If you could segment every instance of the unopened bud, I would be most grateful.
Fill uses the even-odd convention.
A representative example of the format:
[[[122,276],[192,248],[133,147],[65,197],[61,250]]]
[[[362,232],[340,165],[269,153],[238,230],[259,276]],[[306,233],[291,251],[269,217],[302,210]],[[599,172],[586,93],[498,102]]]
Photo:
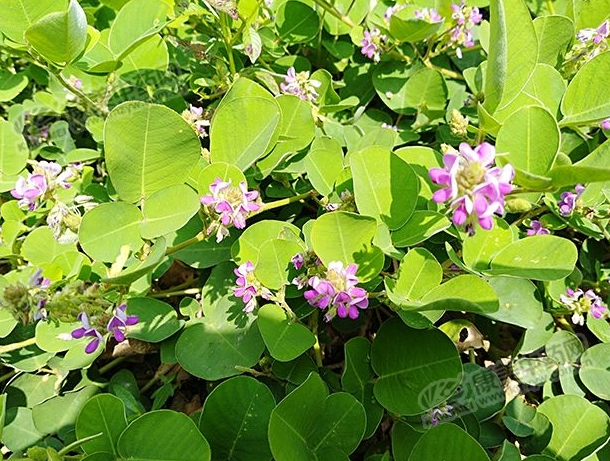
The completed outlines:
[[[450,123],[449,123],[451,131],[454,135],[461,137],[467,137],[467,130],[469,123],[468,117],[463,116],[458,110],[454,109],[452,111]]]
[[[528,211],[532,209],[532,204],[527,200],[520,198],[511,198],[506,200],[505,204],[505,208],[508,213],[523,213]]]

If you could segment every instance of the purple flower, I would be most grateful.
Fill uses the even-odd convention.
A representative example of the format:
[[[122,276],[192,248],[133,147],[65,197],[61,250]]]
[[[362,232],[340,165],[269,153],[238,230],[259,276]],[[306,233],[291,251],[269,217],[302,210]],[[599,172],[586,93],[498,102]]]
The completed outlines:
[[[200,138],[204,138],[208,136],[206,128],[210,126],[210,122],[204,115],[204,108],[195,106],[189,103],[189,108],[184,110],[181,115],[184,120],[195,130]]]
[[[42,271],[39,267],[34,273],[28,280],[30,288],[38,288],[45,289],[49,287],[50,283],[50,279],[46,278],[42,276]]]
[[[291,258],[291,262],[296,270],[300,270],[303,266],[304,262],[304,257],[303,253],[297,253]]]
[[[368,305],[367,291],[357,286],[359,280],[356,276],[357,268],[357,264],[351,264],[344,268],[343,263],[338,261],[329,263],[324,279],[318,276],[313,276],[308,281],[308,285],[313,288],[304,292],[304,297],[310,305],[323,309],[329,309],[329,311],[325,316],[326,321],[329,321],[336,315],[342,318],[348,317],[355,320],[359,315],[359,309],[366,309]]]
[[[602,318],[606,313],[608,309],[603,303],[602,299],[592,290],[590,289],[585,292],[581,289],[573,290],[570,288],[566,288],[566,295],[561,295],[560,300],[569,310],[573,312],[572,319],[572,323],[583,325],[584,323],[584,313],[589,312],[589,314],[598,319]]]
[[[430,426],[437,426],[440,420],[445,419],[452,418],[453,415],[452,412],[454,410],[453,406],[448,404],[441,405],[443,406],[433,408],[421,417],[422,423],[425,427]]]
[[[19,177],[16,182],[14,188],[10,191],[12,196],[17,199],[19,199],[19,206],[23,208],[27,207],[31,211],[35,210],[38,202],[39,197],[43,197],[47,190],[47,183],[44,175],[40,174],[33,174],[29,173],[27,179],[23,177]]]
[[[508,164],[503,167],[492,167],[495,159],[495,148],[491,144],[483,143],[473,149],[466,143],[461,143],[458,151],[451,149],[447,151],[443,157],[444,168],[432,168],[429,172],[431,180],[436,184],[446,187],[435,192],[432,198],[435,202],[440,203],[450,201],[450,206],[453,211],[452,221],[457,226],[464,226],[470,235],[474,234],[474,223],[477,222],[483,229],[490,230],[493,225],[493,213],[504,214],[504,196],[513,190],[510,182],[514,176],[514,168]]]
[[[376,62],[379,62],[380,58],[382,44],[387,41],[387,37],[381,34],[380,30],[377,28],[372,28],[374,29],[364,31],[363,34],[364,37],[361,42],[361,53],[367,57],[367,58],[372,59]]]
[[[539,235],[547,235],[551,233],[548,229],[544,228],[541,222],[536,220],[532,220],[531,222],[530,220],[530,225],[531,229],[528,229],[526,233],[528,236]]]
[[[605,131],[606,131],[610,130],[610,118],[609,118],[600,122],[600,127]]]
[[[423,8],[420,10],[416,10],[414,13],[414,17],[425,21],[431,24],[441,22],[444,18],[433,8]]]
[[[136,316],[127,316],[125,312],[127,307],[126,303],[123,303],[116,307],[114,316],[111,318],[107,325],[107,331],[112,333],[117,342],[121,342],[125,340],[125,330],[127,326],[131,326],[137,324],[140,319]]]
[[[609,36],[610,32],[609,27],[609,22],[610,21],[606,20],[596,29],[596,33],[593,39],[594,44],[598,45],[599,44],[605,39]]]
[[[581,184],[576,184],[574,192],[569,191],[561,193],[560,200],[558,203],[559,211],[560,215],[565,217],[569,216],[573,213],[577,206],[577,201],[584,191],[585,187]]]
[[[245,262],[247,263],[242,264],[236,269],[234,269],[234,273],[237,277],[236,282],[236,286],[232,288],[234,296],[242,299],[245,304],[243,311],[249,313],[253,311],[257,304],[256,297],[260,295],[264,299],[268,299],[271,294],[269,290],[261,286],[254,274],[254,264],[250,261]]]
[[[297,73],[294,67],[290,67],[287,71],[285,78],[284,76],[285,82],[280,83],[280,89],[285,93],[294,95],[305,101],[309,101],[312,102],[316,100],[318,96],[316,89],[323,85],[320,81],[309,78],[309,72],[305,71]]]
[[[259,210],[261,205],[256,201],[260,198],[257,190],[248,191],[246,183],[242,181],[238,187],[232,187],[230,180],[227,182],[217,178],[210,186],[211,195],[203,195],[200,200],[213,220],[207,230],[208,236],[216,230],[216,240],[219,242],[228,235],[228,227],[231,225],[239,229],[243,229],[246,225],[246,219],[250,214]]]
[[[452,17],[456,22],[456,26],[451,30],[450,41],[450,45],[455,48],[457,57],[461,59],[462,55],[461,47],[463,46],[467,48],[474,46],[473,31],[474,26],[480,24],[482,20],[482,16],[477,7],[466,7],[464,0],[459,4],[452,4],[451,7],[453,12]]]
[[[81,322],[83,326],[72,331],[71,334],[72,338],[78,339],[84,337],[90,337],[92,338],[88,343],[85,348],[85,352],[89,354],[95,352],[98,348],[99,344],[104,341],[103,336],[95,328],[91,327],[89,320],[85,312],[81,312],[77,317]]]
[[[406,7],[406,5],[404,4],[395,4],[394,6],[390,7],[388,7],[384,13],[384,19],[388,24],[390,21],[392,16]]]

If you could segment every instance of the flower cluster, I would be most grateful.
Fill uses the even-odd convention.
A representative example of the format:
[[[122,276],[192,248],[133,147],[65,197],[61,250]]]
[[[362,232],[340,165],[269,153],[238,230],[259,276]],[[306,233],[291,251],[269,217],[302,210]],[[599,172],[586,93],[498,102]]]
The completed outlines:
[[[461,143],[458,151],[452,148],[447,148],[443,158],[444,168],[430,168],[429,175],[433,182],[446,187],[435,192],[432,197],[435,202],[439,203],[450,201],[450,206],[453,211],[452,221],[456,226],[464,226],[470,236],[475,232],[474,224],[477,220],[482,229],[490,230],[493,225],[493,213],[504,214],[504,196],[513,190],[510,182],[514,176],[514,168],[508,164],[503,167],[492,167],[495,160],[495,147],[485,142],[473,149],[466,143]]]
[[[549,230],[545,228],[541,222],[537,220],[531,220],[530,223],[530,229],[527,230],[526,234],[527,236],[540,235],[546,235],[551,234]]]
[[[336,315],[342,318],[348,317],[354,319],[358,317],[359,313],[359,309],[366,309],[368,305],[367,293],[365,289],[355,286],[359,283],[356,276],[357,268],[357,264],[351,264],[344,268],[343,262],[338,261],[329,262],[324,278],[316,275],[309,278],[308,285],[311,289],[304,292],[304,297],[310,305],[322,309],[329,309],[324,320],[329,321]]]
[[[77,90],[81,90],[82,86],[83,83],[81,79],[76,77],[73,75],[71,75],[68,80],[68,84]],[[64,91],[66,95],[66,100],[71,101],[76,101],[77,98],[76,95],[66,88],[64,88]]]
[[[30,277],[28,277],[26,283],[18,282],[6,286],[0,293],[2,308],[7,310],[12,314],[15,319],[25,325],[39,320],[43,320],[47,318],[47,311],[45,307],[48,300],[48,295],[47,290],[50,285],[50,280],[42,275],[42,269],[36,269]]]
[[[607,39],[610,35],[610,20],[605,20],[598,28],[586,28],[579,31],[576,35],[576,41],[571,50],[567,53],[565,61],[564,73],[568,77],[572,75],[588,61],[592,59],[601,53],[610,49]]]
[[[42,200],[50,197],[55,188],[59,187],[64,189],[71,188],[71,183],[67,180],[74,179],[77,175],[77,166],[71,165],[64,170],[60,165],[54,162],[41,161],[34,164],[32,173],[28,173],[27,177],[20,176],[17,180],[13,189],[10,191],[12,196],[17,199],[20,207],[29,209],[31,211],[35,210]]]
[[[257,190],[248,191],[246,183],[242,181],[238,187],[231,186],[231,180],[224,181],[217,177],[210,187],[211,195],[203,195],[200,200],[207,213],[213,220],[206,230],[207,236],[215,232],[217,242],[221,241],[229,234],[228,227],[231,225],[239,229],[245,228],[247,219],[251,213],[256,212],[260,209],[261,205],[259,199],[259,194]]]
[[[576,184],[574,193],[571,191],[563,192],[560,197],[560,201],[558,203],[559,211],[560,215],[566,217],[571,215],[575,210],[578,206],[578,200],[586,188],[580,184]]]
[[[96,325],[92,326],[90,319],[85,312],[80,312],[77,317],[83,326],[76,329],[71,332],[71,338],[78,339],[85,337],[91,338],[85,348],[85,352],[89,354],[95,352],[104,340],[103,335],[99,332],[100,327]],[[106,331],[113,335],[117,342],[121,342],[125,340],[126,327],[136,325],[139,320],[137,316],[128,316],[126,313],[127,304],[123,303],[116,307],[115,312],[106,325]]]
[[[384,13],[384,19],[386,23],[390,23],[391,17],[397,13],[405,8],[407,6],[404,4],[395,4],[394,6],[388,7]]]
[[[456,25],[450,30],[450,46],[456,49],[456,54],[458,58],[462,58],[461,46],[468,48],[474,46],[473,31],[474,26],[480,24],[482,20],[482,16],[477,7],[469,7],[465,5],[465,1],[462,0],[460,4],[452,4],[452,19],[456,21]]]
[[[447,420],[453,419],[453,405],[445,404],[438,407],[434,407],[429,411],[421,416],[422,423],[424,427],[435,426],[442,420]]]
[[[81,221],[81,213],[78,208],[81,207],[86,211],[98,205],[93,201],[93,197],[85,195],[78,195],[73,198],[71,205],[58,201],[56,201],[46,218],[47,225],[53,230],[53,235],[56,240],[63,244],[72,243],[78,240],[77,232]]]
[[[594,291],[590,289],[585,292],[581,289],[573,290],[571,288],[567,288],[566,295],[561,295],[560,300],[569,310],[573,312],[572,317],[572,323],[577,324],[584,325],[584,313],[587,312],[595,318],[600,319],[605,316],[608,310],[607,306],[604,305],[602,300]]]
[[[236,282],[236,286],[232,288],[234,296],[242,299],[245,304],[243,311],[248,313],[252,312],[257,305],[256,297],[259,296],[264,299],[268,299],[272,293],[268,289],[262,286],[254,274],[254,265],[250,260],[245,263],[240,265],[234,272],[237,277]]]
[[[372,59],[376,62],[380,62],[380,56],[382,49],[387,41],[387,37],[381,34],[381,31],[377,28],[372,28],[374,29],[364,31],[363,34],[364,37],[361,42],[361,53],[367,57],[367,58]]]
[[[319,81],[314,79],[310,79],[310,75],[308,71],[304,71],[297,73],[294,67],[290,67],[287,72],[286,76],[284,78],[286,81],[280,84],[280,89],[285,93],[294,95],[305,101],[309,101],[312,102],[316,100],[318,96],[317,89],[323,84]]]
[[[443,17],[433,8],[423,8],[420,10],[416,10],[414,13],[414,17],[425,21],[429,23],[437,23],[442,21]]]
[[[208,136],[206,129],[210,126],[210,122],[209,118],[207,118],[203,108],[194,106],[191,104],[189,104],[189,109],[185,109],[182,113],[182,117],[196,132],[200,138],[204,138]]]
[[[355,202],[355,198],[351,191],[345,188],[340,194],[340,198],[341,202],[331,202],[327,203],[325,207],[326,211],[335,211],[339,210],[348,211],[356,211]]]

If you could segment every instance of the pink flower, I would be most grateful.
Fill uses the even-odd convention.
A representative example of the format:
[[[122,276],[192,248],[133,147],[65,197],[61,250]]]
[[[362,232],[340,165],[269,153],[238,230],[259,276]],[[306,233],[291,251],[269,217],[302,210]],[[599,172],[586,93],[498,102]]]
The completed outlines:
[[[420,10],[416,10],[414,13],[414,17],[425,21],[431,24],[441,22],[444,18],[433,8],[423,8]]]
[[[451,149],[443,157],[444,168],[432,168],[429,172],[431,180],[435,183],[446,187],[435,192],[432,198],[435,202],[440,203],[450,201],[450,206],[453,210],[452,222],[458,226],[464,226],[470,235],[474,235],[474,222],[477,221],[482,228],[489,230],[493,225],[492,214],[504,214],[504,196],[513,190],[510,182],[514,176],[514,170],[510,164],[503,167],[492,167],[495,159],[495,148],[491,144],[483,143],[473,149],[466,143],[461,143],[458,151]]]
[[[127,326],[131,326],[137,324],[139,320],[137,316],[127,316],[125,312],[127,307],[126,303],[121,303],[116,309],[115,314],[108,323],[107,327],[107,331],[113,334],[117,342],[121,342],[125,340],[125,330]]]
[[[595,318],[599,319],[606,315],[607,309],[602,300],[594,291],[590,289],[585,292],[581,289],[573,290],[570,288],[566,288],[566,294],[560,296],[560,300],[569,310],[573,312],[572,319],[572,323],[583,325],[584,323],[584,316],[583,314],[587,312]]]
[[[361,42],[361,53],[367,57],[367,58],[372,59],[376,62],[380,61],[381,48],[383,44],[387,41],[387,37],[381,34],[380,29],[374,28],[370,30],[365,30],[363,33],[364,37]]]
[[[477,7],[466,7],[464,0],[459,4],[452,4],[451,7],[453,11],[452,17],[456,22],[456,26],[451,30],[450,41],[450,45],[456,49],[456,54],[458,58],[462,58],[461,46],[468,48],[474,46],[473,31],[474,26],[480,24],[482,20],[482,16]]]
[[[610,118],[609,118],[600,122],[600,127],[605,131],[606,131],[610,130]]]
[[[548,229],[544,228],[541,222],[536,220],[531,220],[530,225],[531,229],[528,229],[526,233],[527,236],[540,235],[547,235],[551,233]]]
[[[33,174],[29,173],[27,178],[19,177],[16,182],[14,188],[10,191],[12,196],[17,199],[19,199],[19,206],[23,208],[27,208],[31,211],[35,210],[38,203],[38,199],[46,194],[47,188],[47,183],[44,175],[40,174]]]
[[[234,296],[242,299],[245,304],[243,311],[249,313],[253,311],[257,304],[256,297],[260,296],[264,299],[268,299],[271,293],[267,288],[261,286],[254,274],[255,267],[251,261],[247,261],[246,263],[242,264],[236,269],[234,269],[234,273],[237,277],[236,281],[236,285],[233,289]]]
[[[316,100],[318,96],[317,89],[321,86],[321,82],[317,80],[309,78],[309,72],[305,71],[297,73],[294,67],[290,67],[287,71],[285,78],[284,76],[285,82],[280,83],[280,89],[285,93],[297,96],[303,100],[312,102]]]
[[[406,5],[404,4],[395,4],[394,6],[388,7],[384,13],[384,19],[388,24],[390,21],[392,16],[406,7]]]
[[[324,279],[318,276],[314,276],[309,279],[308,284],[312,289],[304,292],[304,297],[309,304],[320,309],[330,309],[325,316],[326,321],[329,321],[336,315],[342,318],[348,317],[355,320],[359,315],[359,309],[366,309],[368,306],[368,299],[366,290],[356,286],[359,280],[356,276],[357,268],[357,264],[351,264],[344,268],[343,263],[338,261],[329,263]]]
[[[573,213],[577,206],[577,201],[581,194],[584,192],[585,188],[582,184],[576,184],[574,193],[570,191],[566,192],[563,192],[560,197],[560,201],[558,202],[559,212],[561,216],[569,216]]]

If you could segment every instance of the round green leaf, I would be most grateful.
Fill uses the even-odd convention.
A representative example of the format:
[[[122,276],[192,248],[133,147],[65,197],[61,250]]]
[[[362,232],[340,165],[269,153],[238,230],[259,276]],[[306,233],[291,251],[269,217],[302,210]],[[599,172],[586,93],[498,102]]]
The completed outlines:
[[[143,461],[165,461],[170,460],[193,461],[211,461],[210,446],[191,418],[184,414],[168,410],[158,410],[147,413],[130,423],[120,436],[117,446],[118,455],[122,458]]]
[[[275,23],[280,37],[288,44],[302,43],[310,41],[318,34],[320,23],[318,14],[309,6],[303,2],[289,0],[281,4],[277,10],[276,14]]]
[[[21,134],[17,132],[10,122],[0,119],[0,172],[7,175],[16,175],[26,166],[29,155],[29,151],[25,140]]]
[[[277,290],[286,285],[290,284],[289,272],[292,268],[291,258],[298,253],[303,251],[303,246],[294,241],[275,239],[266,242],[261,246],[259,256],[255,270],[255,275],[262,285],[270,289]]]
[[[478,421],[484,421],[501,411],[505,404],[505,395],[502,383],[497,375],[491,370],[472,363],[466,363],[464,366],[464,376],[460,391],[451,398],[450,402],[455,408],[459,406],[464,413],[472,413]]]
[[[39,321],[36,325],[36,345],[46,352],[51,352],[55,353],[67,350],[76,345],[69,333],[83,325],[79,322],[66,323],[48,319],[47,321]]]
[[[169,337],[181,328],[182,324],[178,319],[176,311],[172,306],[162,301],[153,298],[144,297],[140,298],[131,298],[127,300],[127,314],[137,316],[139,320],[137,324],[129,327],[128,332],[129,337],[153,343],[159,342]]]
[[[441,266],[433,255],[427,250],[423,248],[416,248],[409,251],[406,256],[402,259],[396,279],[385,278],[389,298],[397,304],[417,300],[441,283],[443,275],[443,271]]]
[[[441,285],[430,290],[421,300],[422,305],[417,307],[418,310],[450,310],[483,313],[494,312],[498,310],[499,306],[498,298],[495,292],[488,282],[479,277],[469,274],[454,277]]]
[[[234,367],[251,367],[258,361],[264,349],[264,344],[252,315],[243,312],[243,302],[232,297],[225,297],[217,301],[206,313],[202,320],[187,327],[181,334],[176,344],[176,357],[181,366],[191,374],[207,380],[216,380],[237,375],[242,373]]]
[[[45,58],[55,63],[68,64],[77,58],[85,48],[87,37],[87,19],[84,11],[76,0],[70,0],[67,11],[50,13],[42,17],[26,30],[25,37],[30,45]]]
[[[250,377],[233,377],[222,383],[212,391],[206,400],[199,423],[200,430],[209,442],[211,447],[213,461],[270,461],[271,455],[267,434],[267,430],[271,413],[275,406],[275,400],[270,390],[265,385]]]
[[[546,416],[552,425],[552,435],[547,447],[543,450],[543,454],[548,454],[558,461],[580,461],[594,452],[606,442],[610,436],[610,421],[607,414],[600,408],[594,405],[582,397],[571,395],[561,395],[545,400],[538,408],[538,412]]]
[[[316,137],[312,144],[311,148],[304,160],[304,165],[310,182],[317,191],[326,196],[332,192],[335,181],[344,168],[343,162],[344,158],[341,146],[336,139],[328,137]]]
[[[200,195],[207,195],[211,193],[210,188],[214,181],[218,178],[224,181],[231,182],[234,187],[238,186],[240,182],[245,182],[246,180],[241,170],[235,166],[227,163],[218,162],[216,163],[207,165],[199,174],[197,180],[197,189]]]
[[[87,212],[83,217],[79,231],[79,241],[84,251],[93,259],[105,262],[113,262],[121,252],[121,247],[126,245],[134,252],[140,249],[143,243],[140,233],[141,212],[136,206],[122,202],[114,202],[110,203],[103,203]]]
[[[112,110],[106,121],[104,131],[105,156],[110,178],[120,198],[128,202],[135,202],[165,187],[182,184],[186,181],[191,169],[195,167],[200,156],[200,143],[196,134],[180,115],[166,107],[142,102],[130,101],[119,105]]]
[[[581,364],[579,376],[584,385],[596,396],[604,400],[610,400],[610,389],[608,385],[610,381],[610,344],[598,344],[586,350],[581,357]]]
[[[106,283],[129,285],[148,273],[152,272],[157,265],[165,258],[165,252],[167,248],[167,244],[164,237],[159,237],[150,250],[145,259],[141,261],[136,259],[136,261],[118,274],[112,277],[108,277],[101,279]]]
[[[76,251],[76,244],[61,244],[53,238],[53,231],[47,227],[38,227],[29,234],[23,243],[21,250],[22,255],[33,265],[38,265],[52,262],[56,256],[66,252]]]
[[[495,312],[488,312],[483,315],[495,320],[519,326],[526,329],[532,329],[536,327],[543,313],[543,307],[541,301],[538,299],[537,288],[530,280],[518,278],[501,276],[499,277],[489,277],[488,282],[496,293],[499,299],[499,309]]]
[[[407,7],[406,9],[391,16],[390,21],[390,31],[393,37],[402,42],[406,42],[415,43],[426,39],[440,30],[444,26],[444,21],[431,23],[422,19],[418,19],[413,16],[415,5],[411,8]]]
[[[562,64],[563,54],[572,40],[574,35],[574,26],[572,21],[568,17],[557,15],[546,15],[535,18],[533,22],[536,35],[538,39],[538,63],[544,63],[554,67]]]
[[[556,280],[567,276],[573,271],[577,258],[577,251],[575,245],[570,241],[560,237],[549,235],[540,235],[525,238],[512,243],[499,252],[492,260],[490,273],[494,275],[507,275],[540,280]]]
[[[148,197],[144,202],[142,206],[142,210],[143,218],[140,229],[141,235],[144,239],[151,239],[172,232],[181,228],[189,221],[192,216],[196,214],[200,207],[199,197],[193,189],[185,185],[175,185],[159,190]]]
[[[315,344],[315,336],[308,328],[294,320],[280,307],[274,304],[267,304],[258,310],[258,327],[262,337],[272,357],[283,362],[293,360]]]
[[[12,73],[2,71],[0,74],[0,102],[10,101],[18,95],[27,87],[29,81],[27,76],[23,73],[12,74]]]
[[[13,407],[7,409],[6,420],[7,421],[2,434],[2,441],[12,452],[18,452],[26,449],[42,440],[45,434],[39,431],[35,426],[32,417],[32,410],[24,407]]]
[[[600,75],[607,75],[610,71],[610,53],[602,53],[583,65],[576,75],[569,84],[561,104],[561,110],[564,116],[560,123],[562,126],[571,125],[578,125],[589,124],[606,118],[610,112],[610,93],[603,91],[592,91],[591,82],[596,82]]]
[[[232,258],[237,264],[241,264],[250,261],[255,265],[257,264],[261,248],[267,241],[278,239],[297,241],[300,230],[292,224],[284,221],[264,220],[247,227],[236,242],[232,245],[231,252]]]
[[[553,164],[560,144],[560,132],[553,115],[544,108],[536,106],[526,106],[518,110],[507,118],[498,133],[496,143],[496,151],[507,154],[498,158],[501,163],[509,163],[515,167],[534,174],[545,175]]]
[[[391,412],[402,415],[416,415],[428,410],[443,402],[453,393],[460,383],[462,375],[462,365],[457,351],[451,340],[443,333],[437,329],[417,330],[408,327],[398,318],[391,318],[380,327],[371,350],[371,362],[373,369],[379,376],[374,388],[374,394],[381,405]],[[417,344],[417,354],[408,352]]]
[[[1,0],[0,5],[2,12],[0,16],[0,30],[5,36],[18,43],[25,43],[24,33],[30,27],[40,18],[50,13],[61,10],[65,3],[54,0],[23,0],[19,1],[7,0]]]
[[[411,167],[399,157],[388,150],[377,146],[372,146],[350,156],[350,163],[354,185],[354,194],[359,213],[377,218],[387,224],[390,230],[398,229],[405,224],[415,209],[419,188],[419,180]]]
[[[121,434],[127,426],[127,422],[125,414],[125,407],[122,401],[111,394],[102,394],[93,397],[87,401],[78,415],[76,422],[76,438],[81,439],[101,433],[102,435],[81,445],[84,452],[88,454],[99,452],[106,452],[116,455],[116,445]]]
[[[392,232],[391,236],[393,244],[397,247],[402,248],[416,245],[426,240],[430,237],[438,233],[443,231],[451,226],[451,221],[444,215],[435,211],[419,210],[415,210],[412,214],[408,221],[400,228]]]
[[[43,402],[56,395],[55,386],[57,378],[52,375],[40,375],[25,373],[19,375],[8,384],[5,390],[7,398],[7,404],[9,408],[21,406],[31,408]]]
[[[474,236],[466,238],[463,244],[462,254],[465,265],[471,269],[479,271],[488,269],[493,256],[506,246],[513,242],[513,234],[509,225],[502,219],[496,217],[494,226],[491,230],[483,232],[477,232]]]
[[[352,396],[342,392],[329,395],[325,384],[317,374],[311,373],[307,380],[282,400],[272,412],[269,427],[269,440],[272,454],[277,461],[309,461],[313,459],[348,459],[349,454],[353,452],[360,442],[365,429],[366,419],[362,405]],[[326,451],[331,450],[332,455]]]
[[[78,414],[85,404],[91,397],[100,392],[100,389],[96,386],[87,386],[77,391],[68,393],[62,396],[56,396],[48,400],[33,407],[32,414],[35,426],[40,431],[46,434],[54,434],[67,426],[74,425],[76,421]]]
[[[471,436],[461,428],[454,424],[442,424],[433,427],[422,435],[416,443],[410,456],[408,461],[434,460],[453,461],[489,461],[489,458],[481,445]]]

